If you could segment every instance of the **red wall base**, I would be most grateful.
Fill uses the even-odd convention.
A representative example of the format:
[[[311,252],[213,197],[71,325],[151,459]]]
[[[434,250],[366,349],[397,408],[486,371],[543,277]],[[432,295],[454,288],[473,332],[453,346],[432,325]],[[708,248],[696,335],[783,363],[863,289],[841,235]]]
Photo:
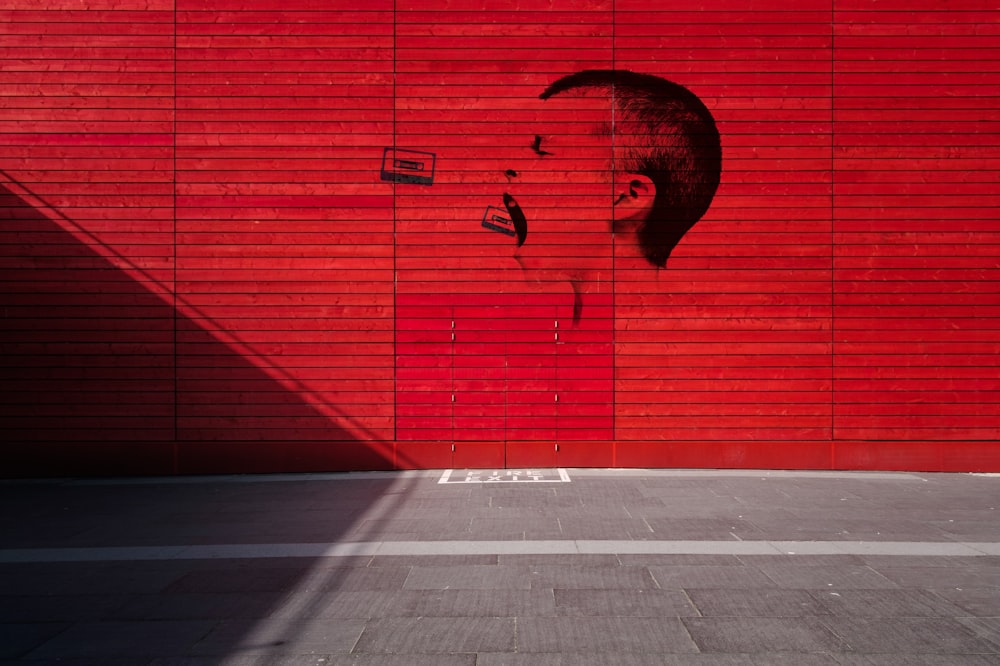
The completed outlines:
[[[994,442],[887,442],[883,441],[789,442],[575,442],[555,444],[542,442],[382,442],[242,442],[70,444],[36,443],[9,454],[2,467],[4,477],[38,477],[313,472],[460,468],[542,468],[563,467],[620,468],[846,470],[952,472],[1000,472],[1000,448]]]

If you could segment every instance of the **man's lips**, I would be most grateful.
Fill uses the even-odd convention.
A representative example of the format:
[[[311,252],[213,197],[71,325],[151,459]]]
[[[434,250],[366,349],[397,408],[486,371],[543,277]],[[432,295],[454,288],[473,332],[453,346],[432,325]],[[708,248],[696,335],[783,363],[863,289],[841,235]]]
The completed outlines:
[[[522,246],[526,240],[528,228],[527,221],[525,216],[514,197],[508,193],[505,192],[503,196],[503,203],[509,215],[516,234],[518,247]]]

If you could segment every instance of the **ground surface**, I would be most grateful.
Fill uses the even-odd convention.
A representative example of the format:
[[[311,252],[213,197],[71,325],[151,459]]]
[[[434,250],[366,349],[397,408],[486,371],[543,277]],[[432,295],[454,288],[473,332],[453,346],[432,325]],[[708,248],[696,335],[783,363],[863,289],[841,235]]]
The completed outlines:
[[[495,665],[500,664],[889,665],[1000,664],[1000,476],[930,474],[557,470],[454,472],[0,482],[0,663],[200,665],[301,664]]]

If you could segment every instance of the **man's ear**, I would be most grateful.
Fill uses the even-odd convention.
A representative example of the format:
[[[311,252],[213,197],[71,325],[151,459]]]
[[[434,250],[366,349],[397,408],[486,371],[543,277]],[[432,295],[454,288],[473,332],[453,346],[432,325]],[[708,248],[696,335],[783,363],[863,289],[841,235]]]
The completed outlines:
[[[616,175],[614,191],[614,218],[616,222],[628,220],[644,221],[651,211],[656,195],[656,186],[650,178],[642,174],[622,172]]]

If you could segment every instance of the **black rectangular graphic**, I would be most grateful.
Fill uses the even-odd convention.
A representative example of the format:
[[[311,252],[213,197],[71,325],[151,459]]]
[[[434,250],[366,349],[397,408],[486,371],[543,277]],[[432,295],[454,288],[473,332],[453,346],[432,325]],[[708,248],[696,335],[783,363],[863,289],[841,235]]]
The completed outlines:
[[[507,212],[500,208],[492,206],[488,206],[484,214],[482,221],[482,227],[493,230],[509,236],[515,237],[517,235],[513,224]]]
[[[400,183],[432,185],[433,181],[436,155],[429,152],[387,147],[384,151],[381,169],[381,180],[386,181]]]

